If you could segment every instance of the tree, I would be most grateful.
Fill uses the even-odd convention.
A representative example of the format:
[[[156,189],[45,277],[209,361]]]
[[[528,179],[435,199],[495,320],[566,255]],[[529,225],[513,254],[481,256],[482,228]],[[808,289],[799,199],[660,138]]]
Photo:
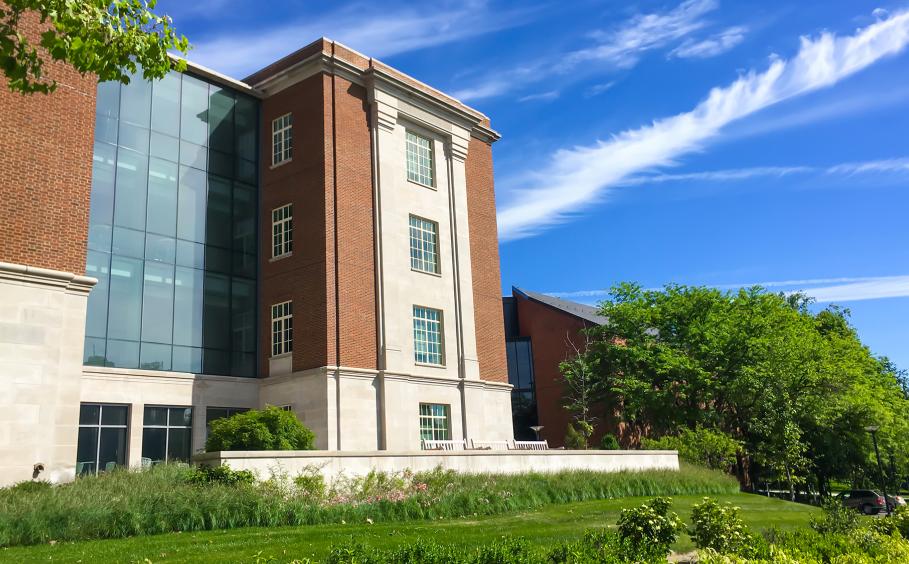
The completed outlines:
[[[159,16],[153,13],[157,0],[56,0],[3,0],[0,4],[0,62],[10,90],[25,94],[37,92],[48,93],[56,89],[56,82],[45,74],[44,58],[24,29],[23,19],[36,17],[46,29],[40,35],[39,45],[52,60],[66,62],[83,75],[95,74],[100,82],[114,80],[126,83],[140,68],[145,79],[162,78],[170,69],[185,70],[185,60],[171,58],[167,52],[174,49],[184,55],[189,49],[188,39],[176,33],[168,16]]]
[[[685,430],[702,428],[719,431],[741,445],[735,469],[744,488],[752,488],[758,478],[781,477],[794,487],[810,479],[824,492],[831,479],[863,475],[873,461],[870,440],[862,428],[872,423],[880,427],[879,439],[885,452],[894,454],[894,467],[906,470],[909,447],[909,402],[900,383],[898,370],[884,360],[875,358],[862,343],[848,319],[849,311],[832,306],[813,313],[811,300],[800,294],[785,295],[768,292],[757,286],[729,293],[710,288],[669,285],[662,290],[645,290],[631,283],[613,287],[609,299],[601,304],[600,312],[609,322],[589,330],[590,343],[583,359],[570,364],[590,367],[591,404],[613,406],[625,425],[642,437],[681,436]]]
[[[566,337],[567,344],[574,350],[574,354],[558,365],[562,376],[564,408],[571,413],[575,420],[580,423],[581,432],[588,427],[592,430],[593,425],[597,418],[592,415],[593,404],[597,395],[595,388],[597,381],[595,377],[595,370],[596,358],[586,354],[589,350],[589,337],[582,333],[585,338],[585,347],[582,351],[570,338]]]

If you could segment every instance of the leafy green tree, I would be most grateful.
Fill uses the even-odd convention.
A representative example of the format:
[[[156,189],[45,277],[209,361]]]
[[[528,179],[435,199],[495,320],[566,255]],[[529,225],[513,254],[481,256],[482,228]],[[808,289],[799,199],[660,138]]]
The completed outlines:
[[[587,331],[590,343],[582,365],[592,367],[592,405],[611,405],[632,437],[679,436],[683,431],[701,428],[719,432],[741,445],[734,467],[745,489],[753,487],[757,479],[782,478],[794,486],[810,481],[823,492],[831,480],[863,475],[874,460],[869,438],[862,428],[872,423],[881,427],[878,436],[884,453],[893,453],[897,473],[905,472],[909,447],[909,404],[895,367],[869,353],[848,321],[849,311],[832,306],[814,313],[806,296],[774,294],[757,287],[728,292],[710,288],[669,285],[660,292],[625,283],[612,289],[609,299],[600,305],[600,313],[610,321]]]
[[[66,62],[83,75],[94,74],[101,81],[116,80],[125,83],[141,68],[144,79],[162,78],[170,69],[185,70],[185,61],[169,58],[168,51],[175,50],[185,55],[189,47],[188,39],[176,33],[169,17],[156,15],[153,11],[157,0],[3,0],[0,4],[0,63],[10,89],[24,94],[37,92],[48,93],[56,89],[56,82],[45,74],[45,55],[53,60]],[[23,19],[36,17],[45,28],[37,45],[23,31]],[[39,45],[46,53],[38,52]]]
[[[206,445],[207,452],[242,450],[313,450],[315,435],[298,420],[294,413],[271,406],[263,410],[252,410],[213,421]]]

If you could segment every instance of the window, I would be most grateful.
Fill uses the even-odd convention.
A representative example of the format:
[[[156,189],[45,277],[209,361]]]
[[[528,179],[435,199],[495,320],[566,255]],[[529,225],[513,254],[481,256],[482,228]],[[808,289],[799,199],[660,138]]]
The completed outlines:
[[[292,114],[288,113],[272,121],[273,154],[272,165],[277,165],[292,159]]]
[[[76,469],[76,476],[97,474],[126,464],[128,417],[128,405],[96,404],[82,403],[80,409]]]
[[[191,442],[193,409],[189,407],[161,407],[145,406],[144,414],[142,452],[143,464],[151,464],[176,461],[189,462],[191,454]]]
[[[413,306],[414,347],[415,361],[422,364],[442,365],[444,361],[442,342],[442,311],[420,306]]]
[[[433,176],[433,153],[431,140],[408,131],[406,137],[407,176],[408,180],[430,187],[434,187]]]
[[[288,204],[272,211],[273,237],[272,236],[273,254],[273,258],[279,257],[290,254],[292,250],[293,218],[292,216],[293,208],[293,204]]]
[[[449,406],[440,404],[432,404],[420,403],[420,434],[421,440],[450,440],[449,411]]]
[[[293,328],[292,301],[288,301],[272,306],[272,356],[276,356],[292,352],[292,336]]]
[[[438,223],[410,215],[410,245],[411,267],[415,270],[436,274],[440,273],[438,250]]]

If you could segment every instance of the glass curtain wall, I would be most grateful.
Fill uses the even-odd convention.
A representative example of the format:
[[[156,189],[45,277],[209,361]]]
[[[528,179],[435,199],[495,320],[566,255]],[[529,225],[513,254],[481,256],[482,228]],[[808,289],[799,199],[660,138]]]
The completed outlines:
[[[256,302],[258,153],[258,104],[255,99],[189,75],[172,72],[161,81],[147,82],[138,73],[127,86],[114,82],[100,83],[98,89],[87,265],[87,274],[100,280],[89,296],[84,364],[252,377],[256,375]]]

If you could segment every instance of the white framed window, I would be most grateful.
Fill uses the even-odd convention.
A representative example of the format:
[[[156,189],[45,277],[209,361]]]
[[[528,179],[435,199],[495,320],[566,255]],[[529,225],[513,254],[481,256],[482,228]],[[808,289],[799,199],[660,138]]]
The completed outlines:
[[[272,127],[273,152],[272,165],[274,166],[282,163],[291,160],[292,156],[292,113],[287,113],[273,120]]]
[[[444,365],[444,360],[442,325],[442,311],[422,306],[413,306],[414,355],[416,362],[421,364]]]
[[[433,151],[431,139],[419,135],[409,131],[406,131],[406,142],[407,178],[409,180],[428,187],[434,187],[433,162]]]
[[[272,257],[275,258],[287,255],[292,252],[293,218],[293,204],[288,204],[272,210],[272,219],[273,233],[272,242],[273,252]]]
[[[192,407],[145,406],[144,411],[142,450],[143,465],[177,461],[189,462],[191,455],[191,444],[193,411]]]
[[[440,273],[438,247],[438,223],[424,219],[410,214],[409,222],[410,234],[410,245],[411,267],[415,270],[436,274]]]
[[[273,305],[271,308],[272,330],[272,356],[276,356],[292,352],[293,315],[292,314],[292,301],[288,301]]]
[[[451,440],[450,425],[450,405],[438,404],[421,403],[419,407],[420,409],[420,436],[421,440]]]

